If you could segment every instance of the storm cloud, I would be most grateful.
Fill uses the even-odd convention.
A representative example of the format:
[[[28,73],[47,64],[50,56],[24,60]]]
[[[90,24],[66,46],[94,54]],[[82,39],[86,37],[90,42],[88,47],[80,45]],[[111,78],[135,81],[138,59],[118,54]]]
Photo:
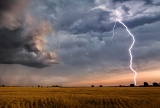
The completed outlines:
[[[54,38],[49,41],[50,46],[58,52],[64,63],[76,66],[84,66],[89,65],[89,66],[93,65],[98,67],[100,66],[110,68],[113,64],[119,66],[123,60],[125,65],[128,65],[129,57],[128,52],[128,48],[132,41],[130,37],[125,30],[121,24],[117,24],[116,31],[116,36],[114,39],[114,43],[111,42],[112,31],[116,16],[113,10],[117,9],[122,12],[123,21],[131,30],[135,35],[136,41],[141,45],[135,44],[133,51],[135,62],[142,59],[142,57],[145,62],[145,59],[150,60],[149,54],[151,56],[153,55],[149,53],[151,49],[148,47],[154,46],[160,39],[157,32],[157,27],[159,24],[160,15],[158,10],[159,8],[153,1],[149,0],[145,1],[145,0],[136,1],[132,0],[122,0],[118,1],[118,0],[114,1],[110,0],[109,1],[101,0],[95,0],[94,2],[89,0],[85,1],[67,1],[47,1],[51,4],[62,4],[60,5],[55,5],[51,8],[56,12],[50,13],[52,19],[55,23],[54,26],[57,32],[52,34]],[[146,45],[145,54],[143,55],[141,54],[137,54],[138,49],[145,47]],[[103,9],[95,9],[91,11],[90,10],[101,5]],[[155,30],[153,29],[148,30],[149,27],[154,27],[155,24]],[[156,48],[151,48],[156,51]],[[158,58],[158,55],[156,55],[155,58]],[[143,31],[139,30],[140,27]],[[144,56],[147,54],[149,56]],[[75,9],[73,10],[73,6]],[[156,31],[153,33],[152,31]]]
[[[0,63],[9,64],[20,64],[35,67],[44,67],[49,65],[53,63],[55,63],[56,54],[52,52],[49,52],[45,51],[46,43],[46,39],[45,41],[46,36],[52,32],[52,27],[47,21],[39,20],[39,21],[27,11],[27,7],[29,6],[29,1],[27,0],[6,0],[0,2],[0,14],[1,18],[0,19]]]

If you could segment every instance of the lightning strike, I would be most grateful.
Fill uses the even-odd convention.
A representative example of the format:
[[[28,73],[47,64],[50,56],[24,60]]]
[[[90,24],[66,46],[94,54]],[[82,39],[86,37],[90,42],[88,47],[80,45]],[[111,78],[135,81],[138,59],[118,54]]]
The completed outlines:
[[[133,60],[132,49],[135,43],[135,37],[134,36],[128,28],[121,20],[122,20],[121,16],[117,10],[116,9],[117,18],[115,23],[113,27],[113,32],[112,39],[113,41],[113,38],[115,34],[116,33],[114,33],[117,22],[118,22],[124,26],[126,30],[132,38],[132,40],[133,40],[131,45],[128,50],[130,55],[130,67],[131,71],[133,71],[135,75],[134,76],[134,83],[136,86],[136,81],[137,73],[133,68]]]
[[[133,69],[133,60],[132,49],[135,43],[135,37],[134,36],[128,28],[122,21],[122,16],[121,12],[120,14],[118,10],[114,10],[114,11],[107,8],[103,5],[101,6],[99,6],[92,9],[90,10],[100,9],[105,11],[116,12],[116,16],[117,16],[115,23],[113,27],[113,33],[111,39],[112,43],[113,41],[113,40],[115,33],[115,28],[118,22],[124,26],[126,30],[132,38],[132,40],[133,40],[131,45],[128,50],[129,51],[130,59],[130,66],[129,66],[132,72],[133,70],[134,74],[134,83],[136,86],[136,80],[137,74],[136,70]]]
[[[115,34],[115,26],[116,28],[117,21],[116,21],[113,27],[113,34],[111,40],[113,43],[113,39]]]

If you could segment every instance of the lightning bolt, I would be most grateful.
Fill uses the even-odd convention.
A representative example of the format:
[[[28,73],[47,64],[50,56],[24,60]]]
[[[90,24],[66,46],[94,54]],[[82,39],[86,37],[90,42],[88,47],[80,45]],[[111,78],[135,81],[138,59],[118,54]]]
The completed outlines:
[[[111,40],[113,43],[113,39],[115,34],[115,26],[116,28],[117,21],[116,21],[113,27],[113,34]]]
[[[121,20],[121,16],[117,10],[116,9],[117,19],[113,27],[113,30],[112,41],[115,34],[114,31],[115,33],[115,29],[117,22],[118,22],[124,26],[126,30],[132,38],[133,40],[131,45],[128,50],[130,55],[130,68],[132,72],[133,70],[134,74],[134,83],[136,86],[136,81],[137,73],[133,68],[133,60],[132,49],[135,43],[135,37],[134,36],[128,28]]]
[[[122,21],[122,16],[117,9],[116,11],[114,9],[114,11],[107,8],[105,7],[107,6],[101,5],[103,6],[99,6],[91,9],[91,10],[100,9],[105,11],[116,12],[117,17],[117,18],[113,27],[113,32],[111,40],[113,43],[113,39],[115,34],[115,28],[117,24],[117,22],[118,22],[124,26],[126,30],[132,38],[133,40],[131,45],[128,50],[129,51],[130,59],[130,68],[133,73],[134,71],[134,83],[136,86],[136,81],[137,73],[133,68],[133,60],[132,49],[135,43],[135,37],[134,36],[128,28]]]

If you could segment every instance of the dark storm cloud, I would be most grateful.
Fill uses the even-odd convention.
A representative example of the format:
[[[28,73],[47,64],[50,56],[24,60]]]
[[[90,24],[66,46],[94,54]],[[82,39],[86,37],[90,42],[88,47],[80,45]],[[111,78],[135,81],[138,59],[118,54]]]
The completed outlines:
[[[38,1],[32,3],[38,3],[40,4],[38,9],[49,19],[52,21],[53,27],[58,34],[54,34],[52,42],[48,37],[49,45],[51,44],[53,48],[49,49],[56,50],[60,54],[62,61],[67,64],[81,66],[92,64],[96,65],[97,63],[102,61],[102,60],[111,62],[115,56],[121,60],[129,61],[129,58],[127,50],[130,40],[127,43],[128,38],[116,38],[116,44],[112,45],[110,41],[111,33],[110,33],[115,22],[110,20],[112,12],[108,11],[100,10],[89,11],[97,5],[94,1],[86,0],[88,1],[75,1],[67,0],[69,1],[59,0],[54,0],[52,1],[48,0],[44,1]],[[10,53],[6,53],[4,50],[1,54],[2,58],[1,61],[4,63],[14,63],[15,61],[18,63],[27,65],[32,66],[34,64],[39,66],[43,66],[46,58],[41,57],[43,51],[42,51],[37,47],[33,37],[36,34],[31,32],[34,31],[40,32],[42,28],[36,28],[42,25],[41,24],[37,26],[37,22],[34,27],[33,24],[27,26],[27,30],[30,26],[32,30],[26,32],[26,22],[21,20],[20,25],[25,27],[17,27],[13,33],[15,40],[3,45],[10,51],[6,50]],[[135,8],[139,3],[143,3],[140,7],[145,6],[143,7],[147,8],[146,2],[151,4],[151,1],[143,1],[145,0],[130,2],[133,0],[125,0],[125,2],[119,2],[122,3],[117,6],[129,15],[133,12],[136,15],[125,19],[124,18],[124,23],[130,28],[136,28],[142,26],[146,24],[150,24],[159,20],[159,14],[154,14],[150,16],[143,13],[145,10],[140,8],[137,10],[132,7],[133,3],[135,4]],[[114,4],[108,1],[106,3],[102,3],[115,9],[118,1],[114,1]],[[14,58],[11,62],[9,58],[3,60],[7,56]],[[123,27],[118,23],[116,28]],[[19,58],[15,58],[16,55],[19,55]],[[43,27],[43,29],[49,26],[47,25]],[[47,30],[44,35],[49,32]],[[23,37],[16,37],[17,35]],[[17,51],[11,50],[9,49],[14,49]],[[114,53],[113,49],[116,49]],[[101,57],[95,57],[99,55]],[[135,13],[132,11],[136,11]],[[13,40],[12,38],[9,40]],[[8,39],[6,35],[7,40]]]
[[[17,7],[18,4],[19,6],[24,4],[21,4],[25,2],[28,0],[21,0],[23,1],[15,0],[4,0],[6,1],[2,0],[4,1],[0,1],[0,9],[1,13],[3,11],[8,11],[12,10],[12,9]],[[20,3],[20,4],[19,5],[19,3]]]
[[[128,13],[130,10],[130,8],[125,5],[122,5],[122,9],[128,14],[130,13]]]
[[[54,26],[54,29],[68,31],[72,33],[77,33],[77,34],[81,33],[94,32],[100,32],[111,31],[112,29],[112,25],[114,25],[114,21],[109,20],[112,16],[113,12],[109,11],[118,8],[120,8],[123,12],[124,10],[124,14],[129,15],[133,12],[131,11],[136,11],[135,16],[131,16],[129,17],[134,19],[125,19],[124,22],[125,23],[131,28],[133,28],[144,25],[144,24],[151,23],[158,21],[159,21],[159,13],[155,14],[151,16],[149,15],[145,15],[144,11],[148,9],[151,7],[157,6],[153,4],[151,0],[136,0],[138,1],[132,0],[123,0],[126,2],[122,2],[118,3],[118,0],[114,1],[111,2],[111,0],[107,1],[100,0],[90,1],[91,0],[83,1],[70,1],[72,0],[66,1],[58,1],[54,0],[56,1],[47,1],[44,3],[46,6],[46,11],[48,15],[53,22]],[[106,3],[106,7],[110,9],[110,10],[106,11],[98,9],[96,10],[91,11],[89,10],[95,7],[96,7],[95,1],[103,3],[98,5],[105,5]],[[142,6],[136,7],[138,4],[142,4],[140,5]],[[135,4],[135,7],[133,7],[133,4]],[[140,8],[139,9],[135,9],[136,8]],[[146,5],[149,4],[151,5]],[[142,16],[137,16],[140,15]]]
[[[130,1],[132,0],[113,0],[113,2],[123,2]]]
[[[142,0],[144,1],[148,4],[153,4],[153,1],[151,0]]]
[[[34,67],[44,67],[50,65],[51,63],[55,63],[55,59],[56,57],[55,53],[51,52],[46,52],[45,49],[46,44],[45,40],[45,36],[50,33],[52,29],[51,25],[47,22],[41,20],[41,22],[40,22],[34,18],[31,14],[27,13],[26,9],[28,4],[28,0],[6,0],[4,1],[0,1],[0,17],[1,15],[0,22],[0,63],[9,64],[21,64]]]
[[[159,21],[160,21],[160,15],[157,15],[153,16],[143,16],[139,18],[128,21],[125,22],[125,25],[126,23],[129,28],[133,28],[144,25],[144,24],[148,24],[153,23]],[[134,23],[133,24],[133,22],[134,22]]]
[[[129,1],[136,1],[136,0],[113,0],[113,2],[120,2],[121,3]],[[147,4],[153,4],[152,0],[137,0],[138,3],[138,1],[143,1]]]

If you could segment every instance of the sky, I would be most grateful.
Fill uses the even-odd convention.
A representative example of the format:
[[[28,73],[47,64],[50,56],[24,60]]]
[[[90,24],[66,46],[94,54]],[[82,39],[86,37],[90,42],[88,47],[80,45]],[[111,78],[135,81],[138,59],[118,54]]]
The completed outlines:
[[[154,82],[160,82],[159,64],[160,56],[160,32],[159,28],[160,24],[160,0],[78,0],[6,0],[0,2],[0,16],[1,14],[0,23],[0,84],[11,85],[22,85],[26,86],[31,85],[47,85],[62,84],[65,86],[86,86],[103,84],[104,85],[128,85],[133,82],[134,73],[130,70],[129,65],[130,58],[128,50],[132,42],[132,38],[121,24],[117,23],[115,30],[115,35],[112,41],[113,27],[117,18],[115,10],[118,10],[121,15],[121,19],[127,26],[134,35],[136,42],[132,50],[133,58],[133,68],[138,72],[137,81],[137,85],[142,85],[146,80],[150,85]]]

